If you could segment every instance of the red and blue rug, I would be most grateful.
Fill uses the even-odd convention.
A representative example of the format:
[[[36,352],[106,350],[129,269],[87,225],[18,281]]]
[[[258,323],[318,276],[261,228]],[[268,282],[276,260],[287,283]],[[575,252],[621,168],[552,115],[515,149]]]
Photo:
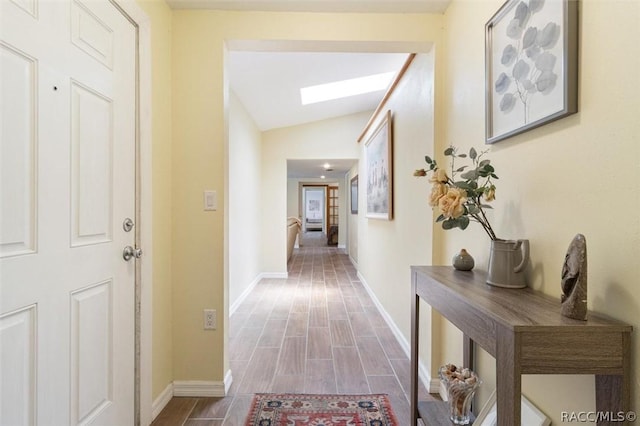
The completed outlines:
[[[304,425],[315,426],[399,426],[387,395],[382,394],[360,395],[331,395],[309,394],[255,394],[252,406],[244,426],[300,426]]]

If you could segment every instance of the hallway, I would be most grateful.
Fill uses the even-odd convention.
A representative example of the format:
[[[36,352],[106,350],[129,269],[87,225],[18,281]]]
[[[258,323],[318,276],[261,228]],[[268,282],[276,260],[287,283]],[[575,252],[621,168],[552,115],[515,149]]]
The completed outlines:
[[[347,255],[335,247],[323,247],[316,241],[319,233],[312,233],[311,240],[304,239],[289,263],[289,279],[263,279],[231,317],[229,330],[230,346],[230,365],[234,381],[226,398],[174,398],[152,425],[211,426],[215,425],[242,426],[254,393],[266,392],[321,393],[388,393],[400,425],[409,425],[410,362],[360,281]],[[431,399],[422,385],[420,398]]]

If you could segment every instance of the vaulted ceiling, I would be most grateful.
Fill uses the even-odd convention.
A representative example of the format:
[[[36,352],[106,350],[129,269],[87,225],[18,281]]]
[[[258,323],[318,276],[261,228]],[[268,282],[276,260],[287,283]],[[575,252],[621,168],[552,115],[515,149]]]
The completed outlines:
[[[244,51],[229,53],[229,76],[230,86],[261,130],[292,126],[375,109],[384,95],[386,88],[375,92],[307,105],[301,103],[300,89],[304,87],[381,73],[399,71],[407,58],[407,53],[354,53],[332,52],[248,52]]]

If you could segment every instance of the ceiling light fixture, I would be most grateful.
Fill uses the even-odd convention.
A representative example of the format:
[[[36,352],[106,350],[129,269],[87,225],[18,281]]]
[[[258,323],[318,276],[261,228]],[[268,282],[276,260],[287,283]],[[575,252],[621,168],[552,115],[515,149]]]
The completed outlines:
[[[330,168],[330,164],[329,163],[325,163],[323,167],[326,169],[329,169]]]
[[[385,90],[388,87],[396,73],[394,72],[388,72],[368,76],[334,82],[302,88],[300,89],[302,105],[306,105],[368,93]]]
[[[326,178],[325,175],[319,176],[322,178],[320,179],[325,179]]]

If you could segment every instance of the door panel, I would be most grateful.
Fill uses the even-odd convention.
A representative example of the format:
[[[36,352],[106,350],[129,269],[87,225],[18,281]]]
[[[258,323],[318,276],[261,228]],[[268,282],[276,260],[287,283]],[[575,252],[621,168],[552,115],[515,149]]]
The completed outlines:
[[[135,232],[125,232],[121,224],[126,217],[135,218],[136,71],[136,28],[107,0],[58,1],[0,0],[0,86],[1,90],[0,193],[0,371],[2,390],[0,394],[0,424],[77,425],[129,425],[134,423],[134,320],[135,260],[126,263],[121,256],[124,246],[135,246]]]
[[[2,72],[1,101],[3,106],[12,106],[2,110],[2,132],[0,144],[0,192],[2,205],[7,206],[11,203],[11,209],[4,209],[0,218],[0,257],[31,253],[35,251],[36,231],[36,213],[35,209],[36,189],[35,169],[36,165],[36,64],[33,58],[3,43],[0,47],[0,68]]]
[[[104,282],[73,292],[71,296],[71,362],[72,368],[71,393],[72,397],[71,418],[71,424],[79,424],[88,422],[98,415],[113,398],[113,354],[112,345],[112,280]]]
[[[112,100],[73,81],[71,88],[71,147],[72,219],[71,236],[72,246],[78,246],[111,241],[112,228],[113,196],[112,177],[113,145],[112,136],[114,132],[112,115]]]
[[[36,312],[35,305],[0,316],[0,347],[3,347],[0,370],[2,374],[2,380],[0,380],[0,392],[7,401],[2,406],[2,413],[0,417],[0,425],[30,425],[35,423],[36,413],[36,390],[35,385],[36,373],[35,369],[36,351],[36,336],[35,332]]]
[[[113,30],[82,4],[75,1],[72,2],[71,21],[71,39],[74,44],[85,52],[111,69],[113,61]]]

